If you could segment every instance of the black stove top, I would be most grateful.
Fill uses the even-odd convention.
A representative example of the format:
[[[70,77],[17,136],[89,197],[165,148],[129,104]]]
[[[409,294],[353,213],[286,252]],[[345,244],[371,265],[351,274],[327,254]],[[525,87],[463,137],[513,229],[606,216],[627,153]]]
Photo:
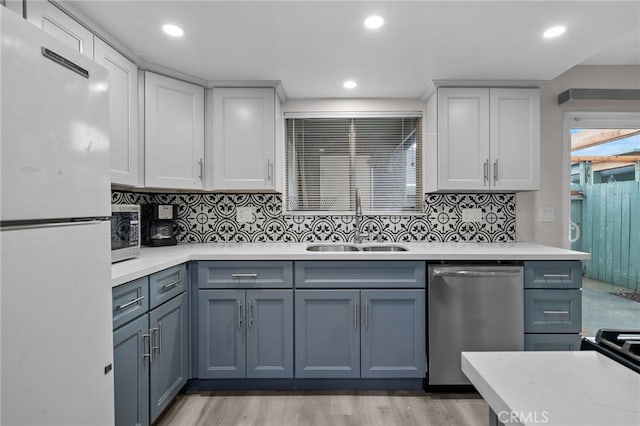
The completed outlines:
[[[600,329],[594,338],[583,338],[581,346],[581,350],[595,350],[639,373],[640,373],[640,330],[636,329],[631,330],[619,329]]]

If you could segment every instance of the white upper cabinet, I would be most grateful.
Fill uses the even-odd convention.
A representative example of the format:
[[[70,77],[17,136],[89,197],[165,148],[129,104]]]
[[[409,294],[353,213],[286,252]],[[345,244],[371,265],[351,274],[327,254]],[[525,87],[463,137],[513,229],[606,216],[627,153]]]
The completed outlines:
[[[109,70],[110,127],[111,165],[111,183],[135,186],[140,186],[142,182],[140,166],[140,147],[138,133],[138,73],[137,66],[97,37],[95,43],[95,61]]]
[[[274,190],[276,185],[275,142],[276,119],[275,114],[275,104],[277,99],[274,88],[214,88],[212,99],[213,118],[210,157],[213,162],[213,178],[210,189],[221,190]]]
[[[145,187],[180,189],[203,189],[204,167],[204,88],[199,86],[152,73],[146,71],[145,76]]]
[[[540,166],[540,110],[539,91],[535,89],[490,89],[490,139],[491,187],[496,190],[533,190],[539,188]]]
[[[26,14],[27,20],[45,31],[77,51],[94,60],[94,35],[89,30],[51,3],[47,1],[28,1],[26,4]]]
[[[425,191],[514,191],[539,189],[539,94],[538,89],[441,88],[427,102],[427,123],[425,155]]]

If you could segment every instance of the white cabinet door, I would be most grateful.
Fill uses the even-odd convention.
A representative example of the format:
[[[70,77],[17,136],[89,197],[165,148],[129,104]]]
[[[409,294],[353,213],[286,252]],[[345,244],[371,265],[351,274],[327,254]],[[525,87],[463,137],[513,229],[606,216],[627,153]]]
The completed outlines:
[[[199,86],[152,73],[146,71],[145,76],[145,187],[184,189],[203,189],[204,158],[204,89]]]
[[[95,43],[95,61],[109,70],[110,129],[111,165],[111,183],[136,186],[141,185],[141,176],[139,165],[139,159],[140,147],[138,135],[138,73],[137,66],[97,37]]]
[[[426,168],[437,168],[437,174],[430,170],[425,170],[426,181],[425,188],[430,191],[448,191],[452,190],[473,191],[516,191],[537,189],[539,185],[540,162],[539,121],[540,110],[538,89],[482,88],[439,88],[437,94],[437,112],[433,111],[433,100],[427,102],[427,114],[437,114],[437,137],[433,137],[433,131],[427,128],[425,152],[434,154],[433,145],[437,145],[437,165],[430,157],[425,160]]]
[[[443,190],[476,190],[489,189],[487,175],[487,164],[489,157],[489,89],[483,88],[443,88],[438,90],[438,189]]]
[[[213,189],[222,190],[267,190],[274,189],[275,173],[274,157],[275,153],[275,90],[271,88],[215,88],[213,92]]]
[[[494,190],[529,190],[538,189],[539,185],[540,154],[539,143],[539,116],[540,112],[539,93],[538,89],[490,89],[490,138],[491,168],[491,185]]]
[[[89,30],[58,8],[48,1],[30,1],[26,3],[26,14],[27,20],[66,44],[75,50],[94,60],[94,36]]]

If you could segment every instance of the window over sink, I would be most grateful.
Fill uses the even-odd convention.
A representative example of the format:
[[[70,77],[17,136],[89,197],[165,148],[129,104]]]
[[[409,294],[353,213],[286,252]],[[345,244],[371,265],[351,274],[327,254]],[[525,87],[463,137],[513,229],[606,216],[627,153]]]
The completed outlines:
[[[286,134],[286,193],[285,209],[287,214],[354,214],[356,189],[360,191],[362,209],[365,214],[407,214],[422,212],[421,166],[421,113],[403,113],[390,115],[321,116],[285,116]]]

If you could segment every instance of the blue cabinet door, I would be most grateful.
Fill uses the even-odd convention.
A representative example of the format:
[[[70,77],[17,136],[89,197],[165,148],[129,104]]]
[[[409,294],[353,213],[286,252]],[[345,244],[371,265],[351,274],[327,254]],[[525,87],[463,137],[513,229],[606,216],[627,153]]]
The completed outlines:
[[[115,404],[115,424],[124,426],[139,425],[143,426],[149,424],[149,371],[148,358],[144,355],[149,353],[149,341],[148,336],[149,330],[148,315],[146,314],[137,319],[115,330],[113,334],[114,344],[114,382]]]
[[[295,374],[297,378],[360,378],[360,339],[359,290],[295,290],[295,357],[296,361]]]
[[[293,378],[293,290],[247,290],[246,296],[247,308],[246,316],[247,363],[246,378]]]
[[[244,378],[246,374],[245,312],[245,290],[199,290],[199,326],[198,330],[199,358],[199,378]]]
[[[363,378],[420,378],[425,376],[426,357],[425,294],[424,290],[361,290],[361,297],[361,322],[362,326],[361,339],[361,373]]]
[[[149,317],[152,351],[150,382],[150,416],[152,422],[157,418],[179,392],[186,383],[188,375],[188,320],[186,295],[183,293],[149,312]]]

